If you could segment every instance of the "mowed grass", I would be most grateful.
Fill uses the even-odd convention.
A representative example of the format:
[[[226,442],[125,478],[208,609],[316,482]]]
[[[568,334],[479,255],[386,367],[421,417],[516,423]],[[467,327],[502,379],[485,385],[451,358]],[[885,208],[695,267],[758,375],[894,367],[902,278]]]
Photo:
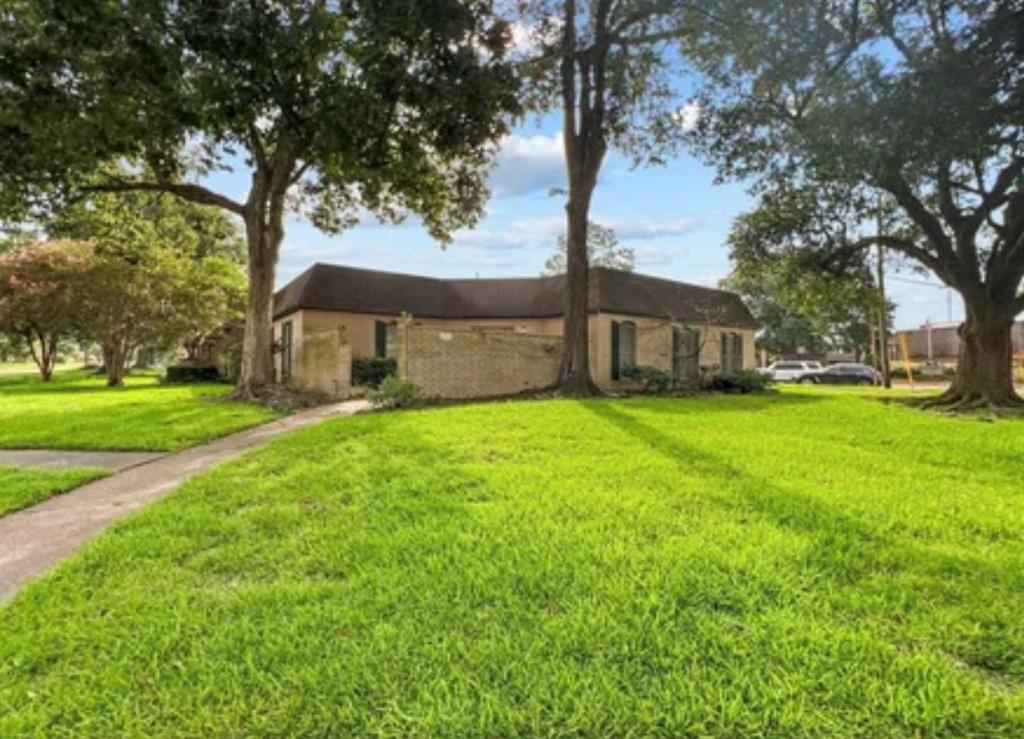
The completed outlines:
[[[49,470],[14,468],[0,465],[0,516],[25,508],[52,496],[70,490],[94,479],[105,476],[108,472],[98,469],[83,469]]]
[[[0,448],[102,449],[107,450],[175,450],[200,443],[273,419],[276,415],[265,407],[254,404],[222,402],[231,386],[219,384],[162,385],[154,373],[129,376],[123,388],[106,388],[103,376],[76,371],[57,374],[48,384],[33,376],[0,377]]]
[[[841,389],[793,388],[775,396],[500,403],[340,419],[296,433],[199,479],[101,538],[70,563],[26,590],[0,614],[0,736],[266,737],[445,736],[1015,737],[1024,735],[1024,492],[1024,423],[950,419],[881,403]]]

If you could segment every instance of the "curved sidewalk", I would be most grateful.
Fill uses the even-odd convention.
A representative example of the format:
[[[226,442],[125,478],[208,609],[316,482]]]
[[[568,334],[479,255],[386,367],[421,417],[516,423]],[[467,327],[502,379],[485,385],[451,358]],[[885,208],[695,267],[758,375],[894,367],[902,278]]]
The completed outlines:
[[[369,408],[367,401],[349,401],[308,410],[173,454],[167,454],[114,475],[85,485],[67,493],[55,496],[37,505],[0,519],[0,603],[6,601],[24,584],[64,559],[115,521],[168,494],[189,478],[284,434],[334,417],[351,415]]]

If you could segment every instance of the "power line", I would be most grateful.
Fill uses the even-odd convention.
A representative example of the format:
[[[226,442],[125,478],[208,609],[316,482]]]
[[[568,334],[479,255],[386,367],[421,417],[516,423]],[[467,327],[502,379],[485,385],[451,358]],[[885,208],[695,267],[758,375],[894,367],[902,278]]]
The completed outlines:
[[[898,277],[890,276],[889,279],[892,279],[898,282],[906,282],[907,285],[922,285],[928,288],[936,288],[939,290],[953,290],[947,285],[942,285],[941,282],[932,282],[922,279],[911,279],[908,277]]]

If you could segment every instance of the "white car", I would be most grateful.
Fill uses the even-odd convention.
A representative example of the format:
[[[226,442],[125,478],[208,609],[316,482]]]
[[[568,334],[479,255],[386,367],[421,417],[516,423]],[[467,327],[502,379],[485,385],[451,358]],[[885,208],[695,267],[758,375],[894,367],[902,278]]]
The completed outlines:
[[[759,370],[763,374],[767,375],[777,382],[795,381],[799,378],[810,374],[824,371],[824,367],[819,361],[779,361]]]

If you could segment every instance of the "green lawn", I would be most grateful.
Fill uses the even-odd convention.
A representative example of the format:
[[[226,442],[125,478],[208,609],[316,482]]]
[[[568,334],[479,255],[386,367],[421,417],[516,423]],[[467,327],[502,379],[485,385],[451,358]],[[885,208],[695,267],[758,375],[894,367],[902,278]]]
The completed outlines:
[[[1024,737],[1024,422],[951,419],[883,404],[840,389],[788,388],[778,396],[499,403],[340,419],[299,432],[200,478],[100,539],[51,576],[32,585],[0,614],[0,736],[264,737],[437,736]]]
[[[93,469],[43,470],[13,468],[0,466],[0,516],[25,508],[56,494],[68,491],[89,481],[106,475],[105,470]]]
[[[123,388],[107,388],[102,377],[78,371],[58,374],[50,383],[44,383],[37,377],[0,377],[0,448],[41,448],[139,450],[174,450],[193,445],[273,419],[276,414],[259,405],[221,402],[222,397],[230,391],[230,386],[218,384],[161,385],[154,374],[130,376]]]

